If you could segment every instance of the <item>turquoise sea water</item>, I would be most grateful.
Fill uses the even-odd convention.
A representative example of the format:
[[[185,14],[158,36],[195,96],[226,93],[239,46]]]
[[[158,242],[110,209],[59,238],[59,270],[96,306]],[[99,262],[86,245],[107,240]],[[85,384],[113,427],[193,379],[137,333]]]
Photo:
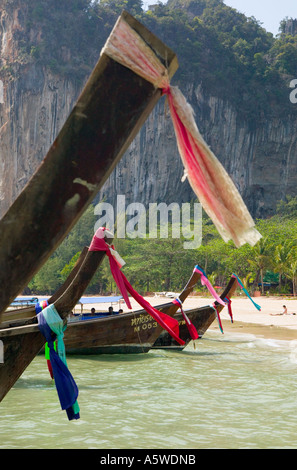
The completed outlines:
[[[196,341],[196,348],[191,344],[182,352],[155,350],[146,354],[134,355],[68,356],[67,362],[80,390],[78,401],[81,409],[81,420],[69,422],[65,412],[60,409],[55,387],[50,378],[44,357],[37,356],[11,391],[0,404],[0,449],[177,449],[292,449],[297,447],[297,343],[293,341],[280,341],[263,339],[247,334],[226,333],[222,335],[216,331],[209,331],[202,340]]]

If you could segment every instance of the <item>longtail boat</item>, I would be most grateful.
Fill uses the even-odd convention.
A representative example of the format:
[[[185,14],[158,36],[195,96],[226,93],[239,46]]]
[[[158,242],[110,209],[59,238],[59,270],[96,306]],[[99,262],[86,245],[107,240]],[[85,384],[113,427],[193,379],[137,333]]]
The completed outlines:
[[[67,120],[36,172],[0,221],[0,285],[0,322],[2,313],[6,310],[59,245],[92,201],[138,132],[162,94],[162,90],[112,58],[103,48],[100,58]],[[145,43],[150,50],[150,54],[163,65],[170,78],[178,68],[177,58],[174,53],[146,28],[126,12],[122,13],[112,33],[116,33],[124,24]]]
[[[64,337],[65,346],[68,354],[127,354],[146,353],[153,348],[164,347],[162,341],[171,346],[170,341],[167,337],[167,332],[161,328],[145,310],[137,310],[132,312],[112,315],[101,318],[79,321],[70,321]],[[216,317],[215,308],[208,306],[186,310],[185,313],[197,330],[200,338]],[[168,314],[179,321],[179,337],[185,341],[185,345],[180,345],[168,334],[177,348],[183,349],[192,339],[182,313],[178,313],[179,307],[178,303],[169,302],[155,307],[158,311]],[[182,304],[191,292],[200,278],[199,274],[195,270],[179,297]],[[236,280],[232,278],[220,297],[224,300],[227,296],[231,297],[236,287]],[[224,307],[215,300],[216,313],[219,313]]]
[[[20,326],[16,326],[0,329],[0,339],[3,345],[4,362],[0,364],[0,401],[2,400],[14,384],[44,345],[46,340],[39,329],[37,318],[36,316],[26,320],[27,324]],[[61,296],[53,304],[61,318],[65,320],[75,306],[102,262],[106,254],[105,252],[91,252],[89,251],[72,282]],[[106,238],[107,242],[112,240]]]
[[[218,314],[223,310],[223,306],[215,301],[214,306],[209,305],[204,307],[193,309],[186,311],[187,316],[195,327],[200,339],[216,319]],[[185,345],[181,345],[168,335],[166,331],[162,331],[153,345],[151,349],[159,349],[182,350],[190,343],[191,339],[188,329],[181,313],[176,313],[175,318],[179,321],[180,331],[180,337],[185,341]],[[229,303],[235,291],[238,286],[236,278],[232,277],[221,295],[222,300],[226,299]]]
[[[64,338],[67,354],[90,354],[113,353],[130,353],[147,352],[150,348],[162,330],[162,327],[143,309],[121,314],[116,314],[104,317],[92,319],[77,320],[73,317],[68,317],[68,324]],[[1,338],[1,331],[6,332],[13,330],[16,335],[16,331],[25,331],[21,328],[30,325],[37,325],[36,314],[31,311],[31,315],[27,312],[28,318],[12,320],[8,321],[9,329],[0,330],[0,340]],[[180,301],[184,302],[193,289],[200,278],[200,274],[194,271],[179,297]],[[159,311],[173,317],[179,308],[179,304],[170,302],[154,307]],[[67,290],[68,296],[71,291]],[[50,304],[52,298],[47,302]]]
[[[0,280],[1,284],[0,299],[0,323],[9,306],[43,265],[69,232],[92,201],[138,132],[162,94],[162,89],[149,81],[140,74],[121,64],[108,53],[105,47],[101,52],[100,57],[76,104],[40,166],[24,189],[0,221]],[[0,402],[46,342],[36,323],[30,324],[30,319],[27,325],[7,327],[0,330],[0,339],[4,354],[4,363],[0,363]],[[146,28],[126,12],[123,12],[109,37],[115,36],[119,28],[126,27],[141,40],[149,50],[150,56],[162,65],[168,77],[172,77],[178,67],[177,59],[174,53]],[[69,314],[83,293],[95,271],[106,253],[102,252],[88,252],[76,276],[66,291],[52,304],[62,319]]]
[[[224,240],[232,238],[237,246],[248,241],[254,245],[260,237],[234,185],[201,137],[182,93],[175,87],[170,87],[170,79],[178,68],[176,55],[149,31],[125,11],[117,22],[103,50],[93,72],[70,115],[39,168],[4,216],[0,222],[0,284],[0,323],[5,311],[59,245],[94,198],[128,147],[162,94],[167,95],[179,148],[189,182],[210,212]],[[124,288],[123,298],[130,309],[128,291],[157,322],[152,345],[157,339],[163,327],[181,344],[186,344],[179,336],[178,323],[173,317],[183,301],[181,297],[172,303],[165,314],[151,306],[135,291],[119,268],[120,260],[115,257],[105,237],[96,237],[73,281],[62,295],[37,316],[38,326],[34,318],[25,325],[0,329],[0,340],[4,346],[4,363],[0,365],[0,402],[43,346],[46,337],[50,347],[51,361],[57,356],[56,369],[66,367],[68,384],[73,380],[69,375],[61,344],[63,334],[60,329],[57,335],[59,356],[54,351],[52,334],[55,330],[50,314],[54,315],[59,324],[59,328],[86,288],[101,261],[107,252],[113,274]],[[201,183],[199,176],[199,166],[207,170],[206,185]],[[59,373],[54,378],[58,389]],[[139,330],[135,330],[139,340]]]
[[[143,309],[130,312],[107,316],[102,318],[79,321],[70,321],[66,330],[64,340],[67,354],[120,354],[148,352],[151,347],[162,331],[162,327]],[[183,303],[193,289],[201,276],[195,270],[178,298]],[[173,318],[179,308],[179,304],[170,302],[154,307],[159,311]]]

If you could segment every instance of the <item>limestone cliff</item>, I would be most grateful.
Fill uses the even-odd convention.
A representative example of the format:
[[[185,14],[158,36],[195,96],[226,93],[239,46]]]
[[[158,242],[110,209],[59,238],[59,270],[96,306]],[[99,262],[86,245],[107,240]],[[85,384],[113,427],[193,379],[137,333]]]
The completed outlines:
[[[25,60],[20,62],[20,49],[17,41],[18,35],[25,29],[26,13],[21,2],[10,5],[6,1],[6,7],[0,11],[0,53],[1,61],[0,78],[3,92],[0,101],[0,216],[2,216],[17,196],[41,162],[50,146],[68,115],[78,94],[78,90],[72,82],[54,75],[50,71],[32,61]],[[40,31],[30,30],[31,35],[39,35]]]
[[[34,55],[22,54],[22,42],[28,38],[36,44],[42,40],[42,30],[37,27],[28,27],[26,3],[21,0],[0,0],[0,216],[2,216],[20,192],[42,160],[69,113],[83,85],[72,78],[55,73],[52,69],[34,59]],[[251,124],[229,101],[205,92],[197,75],[191,82],[183,86],[183,90],[194,109],[198,126],[203,136],[232,177],[254,217],[264,217],[273,213],[277,201],[287,194],[296,195],[297,177],[297,122],[296,113],[278,117],[275,113],[264,116]],[[99,197],[115,204],[116,194],[125,194],[127,203],[140,202],[146,205],[150,202],[183,202],[195,199],[188,182],[181,183],[183,168],[178,154],[174,133],[163,97],[137,137],[102,189]],[[288,85],[288,101],[290,91]]]
[[[273,214],[277,202],[288,194],[296,196],[297,174],[297,119],[288,118],[284,119],[270,118],[258,123],[252,129],[249,123],[242,120],[231,105],[217,97],[202,95],[200,85],[193,85],[188,91],[188,99],[195,111],[197,124],[204,138],[231,176],[254,217],[265,217]],[[146,124],[103,188],[101,196],[114,203],[116,194],[125,194],[128,202],[135,201],[144,203],[147,207],[149,202],[186,202],[195,197],[188,183],[181,181],[183,170],[180,160],[170,119],[164,110],[164,103],[160,103],[151,115]]]

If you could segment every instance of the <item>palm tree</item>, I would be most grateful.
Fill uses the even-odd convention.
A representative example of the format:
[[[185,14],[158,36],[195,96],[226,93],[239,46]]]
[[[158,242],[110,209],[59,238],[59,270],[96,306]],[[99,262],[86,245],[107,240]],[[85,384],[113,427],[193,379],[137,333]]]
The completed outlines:
[[[297,259],[291,259],[291,260],[287,268],[285,273],[287,277],[291,280],[292,280],[293,291],[293,295],[296,296],[297,294]]]
[[[257,273],[256,279],[257,278],[260,273],[261,285],[261,291],[264,296],[264,283],[263,285],[264,270],[270,266],[271,262],[270,250],[272,245],[268,242],[268,237],[260,239],[258,243],[254,246],[252,251],[253,253],[253,259],[249,259],[248,261],[251,266]]]
[[[248,289],[251,282],[252,284],[254,280],[254,278],[253,273],[249,272],[245,277],[241,279],[243,284],[246,289]]]
[[[282,276],[287,268],[289,259],[292,253],[292,241],[288,240],[287,240],[281,245],[276,245],[273,261],[274,268],[274,272],[279,273],[279,293],[281,290]]]

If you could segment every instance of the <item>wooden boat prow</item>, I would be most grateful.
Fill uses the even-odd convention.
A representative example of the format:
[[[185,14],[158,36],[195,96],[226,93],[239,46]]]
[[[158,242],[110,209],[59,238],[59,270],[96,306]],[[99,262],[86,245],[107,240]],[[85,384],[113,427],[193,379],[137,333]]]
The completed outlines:
[[[159,349],[182,350],[190,343],[191,339],[189,332],[181,313],[176,313],[175,318],[179,321],[180,331],[180,337],[185,341],[185,345],[181,346],[165,331],[162,331],[152,347],[152,349]],[[187,316],[195,327],[200,338],[201,338],[216,319],[216,314],[211,305],[208,305],[203,307],[191,309],[186,311]],[[232,276],[220,297],[224,301],[227,296],[230,300],[234,294],[237,287],[238,287],[237,280]],[[225,307],[216,301],[214,302],[217,312],[220,313]]]
[[[102,53],[76,104],[40,166],[29,182],[0,221],[0,286],[0,322],[1,315],[24,288],[62,241],[94,198],[138,132],[153,108],[161,96],[162,91],[129,69]],[[175,54],[139,22],[125,11],[117,22],[125,21],[142,37],[154,53],[167,69],[170,78],[179,66]]]

